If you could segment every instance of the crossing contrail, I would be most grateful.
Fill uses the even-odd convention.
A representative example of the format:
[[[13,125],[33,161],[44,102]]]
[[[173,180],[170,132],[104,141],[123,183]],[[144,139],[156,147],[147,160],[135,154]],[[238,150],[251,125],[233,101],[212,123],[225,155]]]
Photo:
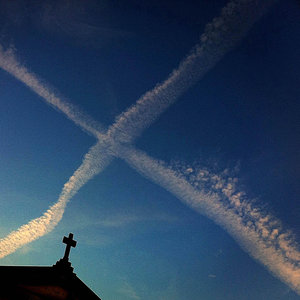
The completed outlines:
[[[109,150],[105,151],[105,147],[102,146],[100,142],[91,147],[88,153],[84,157],[83,161],[79,168],[74,173],[65,184],[59,197],[57,202],[48,209],[42,216],[32,220],[26,224],[8,234],[5,238],[0,239],[0,259],[14,252],[22,246],[31,242],[53,230],[56,225],[58,224],[62,217],[66,206],[68,202],[78,191],[83,185],[100,172],[109,164],[112,159],[112,157]],[[101,147],[101,153],[98,152]]]
[[[274,275],[293,289],[300,295],[300,253],[296,243],[290,233],[283,231],[281,222],[270,214],[262,212],[259,207],[255,207],[250,201],[246,201],[244,194],[236,191],[231,184],[225,183],[223,178],[218,179],[216,174],[207,174],[213,184],[208,191],[197,189],[188,181],[183,176],[161,162],[150,157],[145,153],[128,146],[129,147],[120,146],[118,153],[121,158],[142,175],[169,191],[184,203],[195,210],[199,213],[208,217],[224,229],[234,238],[244,251],[248,253],[256,260],[262,264]],[[222,201],[224,194],[231,204],[226,206],[226,202]]]
[[[122,158],[140,173],[168,190],[185,203],[200,213],[206,215],[232,235],[245,251],[264,265],[276,276],[300,294],[299,253],[292,238],[286,233],[281,230],[280,222],[270,215],[262,215],[259,210],[244,201],[238,193],[232,192],[228,185],[220,190],[234,207],[227,206],[223,203],[220,191],[204,191],[198,190],[187,180],[169,168],[148,156],[144,153],[126,145],[132,143],[141,133],[145,129],[185,91],[198,80],[218,62],[246,33],[253,24],[273,1],[266,1],[262,2],[242,0],[232,1],[222,10],[220,17],[214,19],[212,23],[208,24],[199,44],[193,50],[170,75],[166,80],[140,98],[135,105],[119,116],[116,121],[105,133],[102,126],[83,113],[78,111],[76,107],[66,102],[60,98],[34,75],[18,62],[14,54],[9,50],[5,51],[0,47],[0,66],[26,85],[82,128],[97,138],[98,142],[89,150],[80,166],[65,184],[57,203],[50,207],[44,215],[29,222],[0,240],[1,258],[13,252],[22,245],[28,243],[52,230],[61,219],[67,203],[86,182],[105,168],[115,156]],[[247,218],[252,218],[252,226],[246,222]],[[215,186],[222,186],[221,182],[217,182]]]
[[[159,84],[140,98],[135,104],[117,117],[115,123],[110,126],[106,134],[110,138],[120,143],[130,143],[141,134],[143,130],[149,126],[173,103],[189,88],[198,81],[228,52],[243,38],[252,26],[266,11],[276,0],[266,0],[262,1],[250,0],[232,0],[223,8],[219,17],[214,18],[212,22],[208,23],[200,39],[200,43],[194,46],[190,54],[180,62],[178,68],[173,70],[166,80]],[[49,104],[50,104],[62,112],[70,119],[85,130],[97,138],[101,139],[104,132],[103,127],[70,103],[56,95],[51,89],[17,60],[13,49],[4,50],[0,45],[0,67],[22,82],[44,99]]]
[[[16,56],[14,48],[9,48],[5,50],[0,43],[0,67],[7,72],[20,81],[29,88],[41,97],[47,103],[66,115],[66,116],[85,131],[90,134],[98,138],[99,134],[103,129],[101,125],[97,122],[93,120],[86,114],[65,99],[63,99],[54,92],[46,83],[43,83],[41,79],[19,62]]]
[[[107,135],[120,143],[129,143],[139,136],[143,130],[149,126],[172,104],[188,89],[198,81],[210,70],[211,70],[222,57],[236,46],[240,40],[244,37],[251,27],[266,11],[269,6],[275,2],[275,0],[258,1],[252,0],[232,0],[223,8],[219,17],[214,18],[212,22],[207,24],[198,44],[194,47],[189,55],[181,61],[177,69],[173,70],[166,80],[159,84],[153,89],[147,92],[132,106],[116,118],[116,122],[108,129]]]
[[[4,50],[0,44],[0,67],[9,73],[39,95],[42,99],[65,115],[84,130],[98,139],[98,143],[89,150],[80,166],[65,184],[57,203],[50,207],[44,215],[32,221],[13,232],[6,238],[0,240],[0,258],[14,251],[19,247],[39,237],[53,229],[61,218],[67,202],[87,181],[101,171],[110,161],[114,152],[115,144],[122,143],[131,143],[146,128],[184,92],[207,72],[244,36],[251,26],[263,13],[273,1],[267,0],[258,3],[252,0],[232,0],[222,10],[220,15],[207,25],[201,37],[201,41],[170,75],[164,82],[158,85],[139,99],[136,104],[131,107],[117,118],[115,123],[109,127],[106,133],[101,125],[66,100],[59,96],[33,73],[18,61],[14,49]],[[44,229],[40,231],[37,229],[38,223]]]

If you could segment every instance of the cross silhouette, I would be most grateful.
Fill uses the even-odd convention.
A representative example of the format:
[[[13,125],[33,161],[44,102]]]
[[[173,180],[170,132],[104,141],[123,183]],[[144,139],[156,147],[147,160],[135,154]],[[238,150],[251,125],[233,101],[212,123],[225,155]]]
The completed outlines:
[[[74,239],[73,241],[73,234],[71,233],[69,233],[69,237],[64,236],[63,241],[67,246],[66,245],[65,253],[63,259],[64,261],[68,261],[69,260],[69,256],[71,247],[74,247],[75,248],[77,243]]]

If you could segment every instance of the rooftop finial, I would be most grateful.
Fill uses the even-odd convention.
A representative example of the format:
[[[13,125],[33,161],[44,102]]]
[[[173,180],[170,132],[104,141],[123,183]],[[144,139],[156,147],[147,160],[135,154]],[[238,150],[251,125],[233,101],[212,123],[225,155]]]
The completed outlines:
[[[66,245],[65,253],[63,259],[64,261],[68,261],[69,260],[69,256],[71,247],[74,247],[75,248],[77,243],[74,239],[73,241],[73,234],[71,233],[69,233],[69,237],[64,236],[63,241],[67,246]]]

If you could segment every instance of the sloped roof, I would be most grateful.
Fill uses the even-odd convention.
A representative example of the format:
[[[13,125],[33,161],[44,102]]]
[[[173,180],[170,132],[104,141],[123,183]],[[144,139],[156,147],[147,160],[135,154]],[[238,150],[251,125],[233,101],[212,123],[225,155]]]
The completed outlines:
[[[73,235],[71,232],[68,237],[63,237],[63,243],[67,244],[64,257],[58,261],[55,265],[47,267],[29,266],[0,266],[0,300],[14,300],[19,299],[38,300],[42,299],[65,300],[102,300],[90,289],[73,273],[73,269],[69,260],[69,255],[71,247],[76,247],[76,241],[73,240]]]
[[[99,300],[100,298],[90,289],[71,271],[55,265],[51,267],[19,266],[0,266],[0,273],[1,277],[0,286],[0,300],[17,299],[76,299]]]

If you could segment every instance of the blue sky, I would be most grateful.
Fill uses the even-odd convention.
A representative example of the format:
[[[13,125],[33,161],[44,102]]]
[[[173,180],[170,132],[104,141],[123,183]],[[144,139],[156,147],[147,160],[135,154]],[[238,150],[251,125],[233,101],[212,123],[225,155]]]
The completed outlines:
[[[0,203],[1,207],[0,242],[1,265],[53,265],[63,254],[62,237],[72,231],[79,245],[71,252],[71,261],[78,276],[103,299],[299,299],[299,205],[297,201],[299,193],[299,94],[300,62],[298,58],[300,47],[299,2],[292,1],[278,1],[257,18],[261,10],[243,11],[255,23],[252,27],[244,19],[234,18],[239,6],[229,6],[234,21],[220,13],[227,1],[162,1],[134,1],[121,3],[106,1],[46,1],[38,5],[32,1],[0,2],[0,91],[1,95],[0,124],[1,145],[0,150]],[[84,161],[91,161],[91,166],[83,176],[85,184],[75,183],[80,189],[69,201],[65,210],[63,205],[57,210],[64,213],[62,218],[55,217],[48,229],[37,222],[37,229],[15,234],[16,239],[4,240],[8,234],[44,214],[58,199],[65,184],[82,163],[85,155],[97,141],[94,136],[76,125],[61,112],[65,106],[53,108],[25,84],[16,79],[16,73],[22,66],[39,81],[40,85],[60,98],[62,103],[71,103],[102,125],[104,132],[112,124],[117,124],[111,136],[99,135],[99,147]],[[162,97],[151,94],[147,99],[142,95],[155,88],[157,95],[173,69],[183,78]],[[218,19],[214,21],[214,29],[205,29],[205,25],[220,15],[225,20],[219,36]],[[196,67],[196,71],[178,69],[179,63],[188,61]],[[139,98],[147,104],[145,111],[134,105]],[[209,39],[215,39],[211,46],[203,37],[204,30]],[[123,123],[115,118],[126,110]],[[132,137],[140,126],[142,131],[133,142]],[[169,102],[168,106],[159,114],[159,106]],[[37,231],[41,237],[28,244]],[[104,168],[99,167],[98,162],[111,162]],[[100,174],[90,177],[90,169]],[[85,115],[82,122],[91,124]],[[150,109],[156,117],[152,123]],[[128,136],[131,140],[117,144]],[[217,57],[217,63],[206,62]],[[225,48],[232,42],[230,52]],[[75,112],[75,121],[81,117]],[[25,244],[14,251],[19,243]],[[245,33],[239,36],[240,27]]]

